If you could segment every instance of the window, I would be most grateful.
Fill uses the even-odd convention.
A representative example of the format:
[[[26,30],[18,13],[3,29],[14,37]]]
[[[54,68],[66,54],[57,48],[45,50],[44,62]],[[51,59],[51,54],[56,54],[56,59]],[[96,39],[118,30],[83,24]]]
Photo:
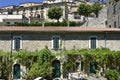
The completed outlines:
[[[96,40],[97,40],[96,37],[90,37],[90,47],[91,49],[95,49],[97,47],[96,43],[97,45]]]
[[[44,17],[44,14],[43,13],[45,12],[41,11],[41,19],[45,18]]]
[[[36,10],[38,10],[38,7],[36,7]]]
[[[39,13],[37,10],[34,15],[34,17],[35,17],[40,18],[40,16],[38,17]]]
[[[109,28],[111,28],[111,25],[109,25]]]
[[[17,10],[16,13],[19,14],[19,10]]]
[[[13,49],[16,50],[20,50],[22,46],[21,41],[22,37],[21,39],[21,36],[14,36],[13,39]]]
[[[23,9],[23,12],[25,12],[25,9]]]
[[[33,12],[30,12],[30,16],[33,17]]]
[[[18,22],[14,22],[14,24],[18,24]]]
[[[59,39],[60,40],[59,36],[53,36],[53,40],[52,43],[53,49],[59,49],[59,41],[60,43]]]
[[[75,11],[74,15],[74,19],[81,19],[81,16],[77,13]]]
[[[13,14],[12,10],[10,10],[9,9],[8,14]]]
[[[114,28],[116,28],[116,21],[114,21]]]
[[[30,11],[33,11],[33,8],[31,8]]]
[[[6,22],[7,25],[10,25],[10,22]]]

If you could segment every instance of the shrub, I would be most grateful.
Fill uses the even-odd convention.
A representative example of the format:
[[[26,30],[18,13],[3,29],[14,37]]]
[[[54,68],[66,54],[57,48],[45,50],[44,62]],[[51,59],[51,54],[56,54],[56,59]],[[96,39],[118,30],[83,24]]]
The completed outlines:
[[[67,22],[63,22],[65,21],[61,22],[45,22],[45,26],[67,26]]]
[[[72,21],[70,21],[70,26],[76,26],[76,22]]]
[[[42,26],[42,23],[29,23],[25,22],[27,23],[18,23],[14,25],[16,26]]]
[[[50,26],[51,24],[51,22],[45,22],[44,26],[45,25],[46,26]]]
[[[119,73],[115,70],[107,70],[105,73],[105,77],[109,80],[118,80],[119,76]]]
[[[67,21],[64,20],[64,21],[60,23],[60,26],[67,26]]]

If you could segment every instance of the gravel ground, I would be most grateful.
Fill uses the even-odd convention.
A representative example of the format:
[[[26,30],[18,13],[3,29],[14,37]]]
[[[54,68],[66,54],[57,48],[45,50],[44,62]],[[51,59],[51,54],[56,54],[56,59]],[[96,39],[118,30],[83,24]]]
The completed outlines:
[[[98,78],[92,77],[90,77],[86,80],[107,80],[107,79],[102,77]],[[67,79],[62,79],[65,80],[69,80]]]
[[[87,79],[90,80],[108,80],[105,78],[101,77],[99,78],[91,77]]]

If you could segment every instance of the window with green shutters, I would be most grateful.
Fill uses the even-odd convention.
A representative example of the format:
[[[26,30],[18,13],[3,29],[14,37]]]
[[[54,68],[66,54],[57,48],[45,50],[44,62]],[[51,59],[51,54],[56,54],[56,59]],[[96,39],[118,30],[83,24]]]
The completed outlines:
[[[59,49],[59,40],[60,40],[59,36],[54,36],[53,38],[53,42],[52,46],[53,44],[53,49]]]
[[[91,37],[90,40],[90,47],[91,49],[95,49],[96,47],[96,37]]]
[[[21,37],[19,36],[14,36],[13,39],[13,49],[16,50],[20,50],[21,48]]]

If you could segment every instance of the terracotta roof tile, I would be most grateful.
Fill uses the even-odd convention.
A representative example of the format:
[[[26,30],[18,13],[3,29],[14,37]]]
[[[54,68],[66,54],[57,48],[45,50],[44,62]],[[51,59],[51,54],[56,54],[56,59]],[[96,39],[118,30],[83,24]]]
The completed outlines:
[[[34,26],[30,27],[32,26],[23,26],[25,27],[21,26],[0,26],[0,32],[4,32],[9,31],[7,32],[16,31],[23,31],[30,32],[28,31],[35,32],[102,32],[106,31],[111,32],[120,32],[120,29],[118,28],[91,28],[89,27],[90,28],[84,27],[86,28],[80,27],[62,27],[64,26],[59,27],[55,26],[57,27],[50,27],[52,26],[46,27],[42,27]]]

